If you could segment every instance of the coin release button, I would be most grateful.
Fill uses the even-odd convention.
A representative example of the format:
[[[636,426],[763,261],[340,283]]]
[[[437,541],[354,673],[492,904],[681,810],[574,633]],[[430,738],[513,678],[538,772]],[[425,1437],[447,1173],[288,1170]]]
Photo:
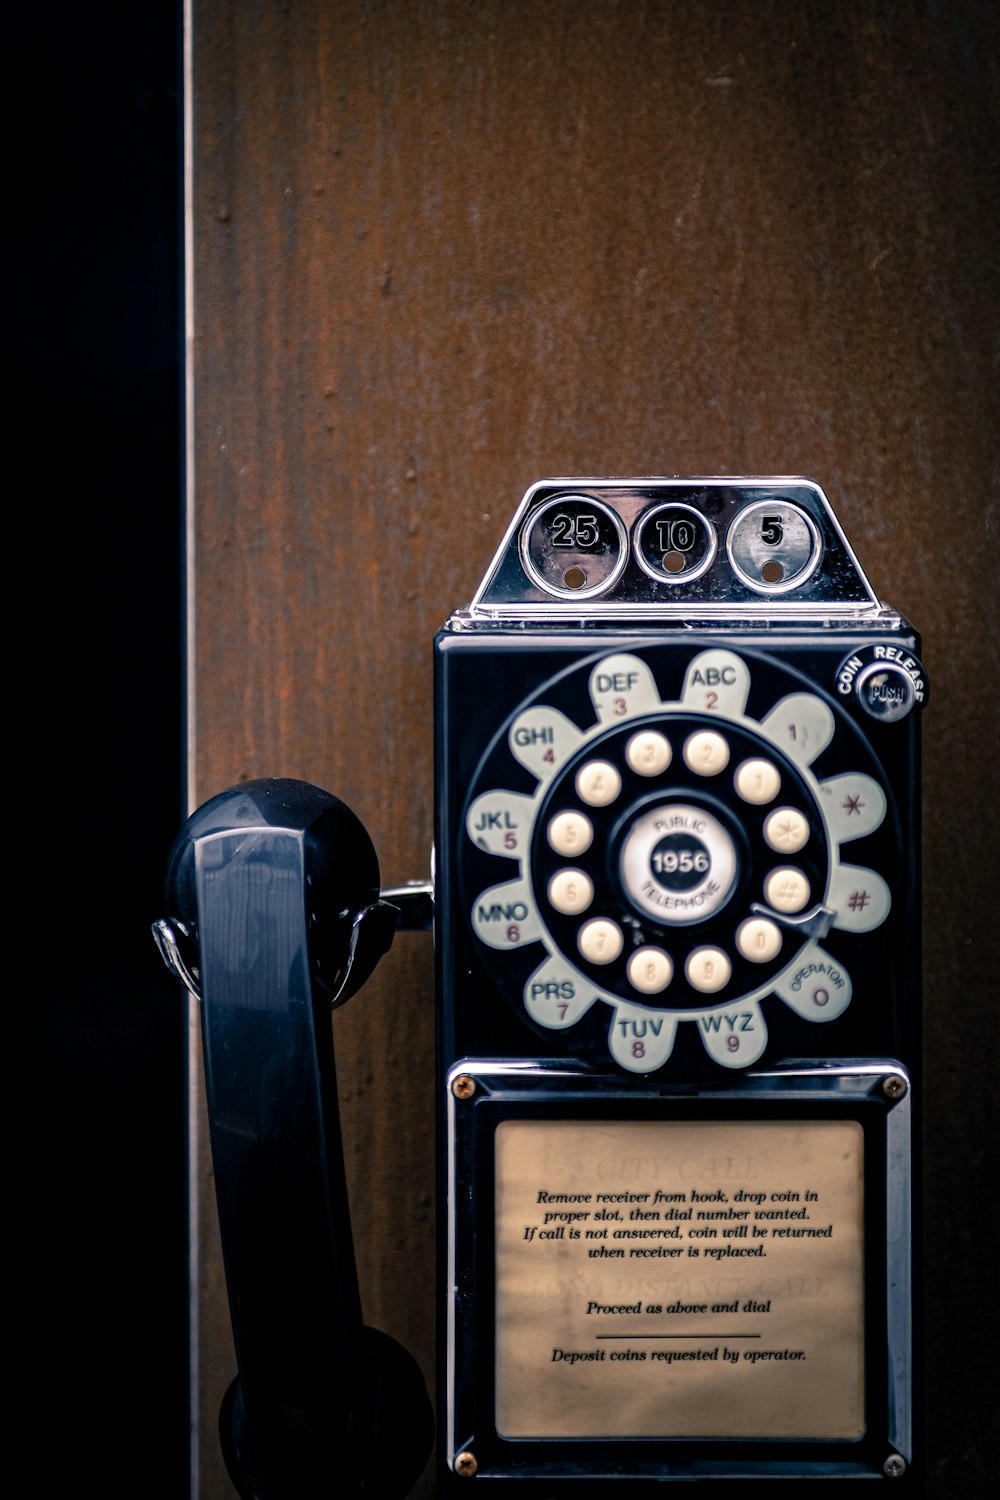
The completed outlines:
[[[916,691],[912,677],[900,666],[891,662],[877,661],[869,664],[856,677],[854,687],[856,699],[864,711],[872,718],[883,723],[896,722],[908,716],[916,701]]]
[[[789,914],[801,911],[808,903],[810,896],[810,888],[809,881],[801,870],[793,867],[780,867],[771,871],[764,883],[765,900],[775,911]]]
[[[728,743],[721,734],[711,731],[701,731],[691,735],[685,743],[683,751],[684,760],[691,771],[700,776],[713,776],[723,771],[729,762],[730,754]]]

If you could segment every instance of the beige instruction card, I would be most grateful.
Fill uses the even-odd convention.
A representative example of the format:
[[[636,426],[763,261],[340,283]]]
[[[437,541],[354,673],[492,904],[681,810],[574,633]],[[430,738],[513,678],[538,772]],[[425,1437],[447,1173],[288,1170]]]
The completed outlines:
[[[864,1427],[863,1132],[857,1121],[627,1122],[507,1120],[496,1132],[496,1270],[497,1428],[510,1438],[660,1436],[854,1439]]]

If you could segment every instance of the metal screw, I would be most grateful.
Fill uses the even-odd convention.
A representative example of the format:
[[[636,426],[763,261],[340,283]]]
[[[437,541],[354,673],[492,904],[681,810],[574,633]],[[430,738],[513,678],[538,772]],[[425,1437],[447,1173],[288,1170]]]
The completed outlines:
[[[468,1075],[459,1075],[453,1082],[452,1089],[455,1096],[461,1099],[468,1099],[474,1094],[476,1087],[475,1079]],[[472,1458],[471,1454],[461,1456]]]
[[[891,1100],[897,1100],[903,1097],[907,1087],[905,1079],[898,1075],[889,1075],[883,1080],[882,1089],[886,1097]]]
[[[893,1453],[886,1460],[883,1466],[883,1471],[887,1478],[899,1478],[905,1473],[907,1465],[905,1461],[900,1455]]]
[[[477,1472],[478,1464],[474,1455],[469,1449],[456,1456],[454,1463],[454,1470],[460,1477],[473,1477]],[[457,1084],[461,1080],[455,1080]]]

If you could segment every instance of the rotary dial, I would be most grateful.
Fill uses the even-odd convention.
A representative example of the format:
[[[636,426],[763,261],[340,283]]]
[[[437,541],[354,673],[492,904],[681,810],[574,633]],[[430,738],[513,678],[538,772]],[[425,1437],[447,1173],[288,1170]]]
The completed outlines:
[[[836,735],[835,711],[790,672],[781,673],[786,691],[757,720],[746,713],[754,661],[714,647],[691,656],[677,699],[662,699],[651,664],[656,652],[618,653],[584,663],[521,708],[506,727],[506,751],[535,784],[530,793],[481,784],[495,773],[497,757],[488,758],[465,812],[466,836],[476,848],[510,861],[511,875],[477,891],[468,909],[473,933],[491,955],[490,967],[507,998],[522,1006],[536,1027],[566,1032],[598,1004],[609,1008],[608,1048],[620,1067],[642,1074],[657,1070],[671,1056],[679,1024],[695,1025],[708,1055],[726,1068],[745,1068],[760,1058],[768,1039],[761,1001],[772,993],[807,1021],[825,1022],[843,1013],[852,998],[852,977],[822,944],[832,929],[863,936],[885,923],[892,903],[888,884],[878,872],[848,859],[850,843],[876,830],[887,815],[887,798],[876,777],[857,770],[819,780],[811,768]],[[581,673],[594,722],[582,726],[544,697],[565,698]],[[528,950],[534,960],[526,977],[524,964],[504,957]]]

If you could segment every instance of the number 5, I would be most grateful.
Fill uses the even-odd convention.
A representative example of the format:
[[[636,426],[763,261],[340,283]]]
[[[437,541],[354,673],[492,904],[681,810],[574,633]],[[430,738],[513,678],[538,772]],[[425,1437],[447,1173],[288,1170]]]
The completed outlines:
[[[772,546],[777,545],[782,541],[783,529],[780,516],[763,516],[761,523],[761,540],[767,545]]]

